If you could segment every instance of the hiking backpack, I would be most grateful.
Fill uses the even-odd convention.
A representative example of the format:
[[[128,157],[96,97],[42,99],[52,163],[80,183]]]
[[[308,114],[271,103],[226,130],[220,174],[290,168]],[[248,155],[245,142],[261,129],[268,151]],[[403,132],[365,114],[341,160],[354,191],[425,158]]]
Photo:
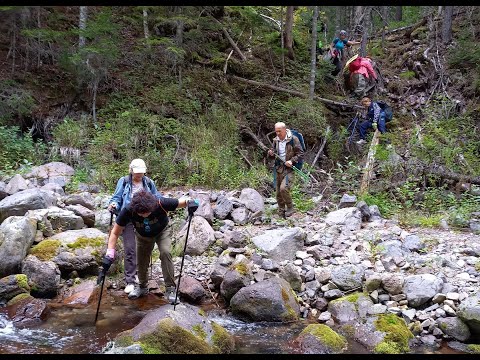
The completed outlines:
[[[388,122],[392,120],[393,116],[393,111],[391,107],[389,105],[382,101],[377,101],[377,103],[380,107],[385,112],[386,122]]]
[[[305,153],[306,149],[306,148],[303,136],[299,131],[291,129],[291,133],[299,139],[302,149]],[[293,165],[299,170],[301,170],[303,166],[303,160],[301,160]],[[293,136],[290,142],[291,145],[294,146],[294,141]]]

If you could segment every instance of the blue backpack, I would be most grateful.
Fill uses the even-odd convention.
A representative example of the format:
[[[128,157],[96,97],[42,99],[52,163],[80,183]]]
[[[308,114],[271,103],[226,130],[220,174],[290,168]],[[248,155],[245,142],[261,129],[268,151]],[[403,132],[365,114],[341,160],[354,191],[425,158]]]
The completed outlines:
[[[306,148],[303,136],[300,132],[296,131],[298,130],[291,129],[291,133],[299,139],[302,149],[305,153],[306,149]],[[303,166],[303,160],[302,160],[298,162],[293,165],[298,169],[301,170]],[[294,140],[292,137],[292,141],[291,139],[290,143],[293,147],[294,145]]]

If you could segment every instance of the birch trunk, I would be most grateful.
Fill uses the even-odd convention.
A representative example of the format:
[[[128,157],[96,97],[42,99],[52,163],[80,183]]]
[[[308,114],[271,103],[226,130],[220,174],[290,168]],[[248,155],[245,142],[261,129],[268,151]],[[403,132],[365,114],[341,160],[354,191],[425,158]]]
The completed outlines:
[[[310,87],[310,91],[309,96],[310,100],[313,100],[314,93],[315,87],[316,63],[316,56],[317,34],[317,28],[318,10],[318,6],[314,6],[312,26],[312,36],[311,59],[311,66]]]
[[[86,42],[85,37],[81,32],[87,30],[86,29],[87,17],[89,16],[87,15],[88,7],[86,6],[80,6],[79,28],[81,31],[80,35],[79,36],[79,48],[80,48],[84,47]]]

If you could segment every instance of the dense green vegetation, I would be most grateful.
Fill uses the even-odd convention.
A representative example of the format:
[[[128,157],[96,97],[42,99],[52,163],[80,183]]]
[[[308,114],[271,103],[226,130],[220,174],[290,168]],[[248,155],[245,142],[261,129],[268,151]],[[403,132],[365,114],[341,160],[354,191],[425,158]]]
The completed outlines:
[[[9,175],[49,161],[64,161],[75,167],[76,173],[68,190],[73,191],[80,181],[101,184],[106,191],[112,191],[118,178],[124,175],[132,158],[144,158],[148,166],[148,173],[161,188],[179,186],[222,188],[253,187],[271,193],[271,168],[266,166],[265,155],[241,130],[248,126],[267,146],[273,135],[273,124],[281,120],[304,134],[308,150],[305,171],[310,170],[320,183],[317,187],[304,185],[299,178],[293,192],[295,206],[304,213],[315,208],[311,197],[321,193],[334,203],[345,192],[358,193],[366,151],[353,153],[344,147],[349,134],[346,129],[354,111],[328,106],[321,102],[235,81],[229,74],[306,93],[309,89],[312,11],[310,7],[296,7],[293,19],[293,59],[282,45],[277,21],[286,8],[278,6],[241,6],[89,7],[87,27],[78,29],[78,7],[0,7],[4,31],[0,41],[6,49],[13,47],[10,29],[14,25],[20,29],[16,42],[16,64],[9,55],[1,74],[8,74],[0,83],[0,163],[0,175]],[[377,150],[376,176],[368,193],[361,196],[369,204],[377,204],[385,216],[397,216],[406,225],[438,226],[441,218],[457,226],[465,226],[470,213],[480,207],[479,196],[459,189],[460,182],[419,170],[435,165],[468,178],[480,175],[480,138],[477,119],[480,57],[474,24],[480,15],[467,6],[462,15],[458,15],[453,30],[454,41],[443,52],[450,94],[421,88],[418,70],[409,60],[413,51],[421,55],[436,39],[426,26],[416,27],[411,36],[419,48],[411,51],[412,43],[382,42],[379,35],[384,24],[378,12],[373,12],[372,34],[366,49],[391,79],[386,88],[398,98],[410,91],[428,98],[425,104],[415,110],[420,116],[414,117],[393,104],[395,116]],[[337,28],[352,26],[354,7],[320,7],[317,43],[328,46]],[[356,101],[346,97],[341,84],[330,75],[333,65],[320,59],[316,68],[315,95],[336,101],[351,103]],[[436,11],[436,7],[404,6],[402,20],[395,19],[396,6],[386,8],[389,21],[386,30],[418,23],[423,17]],[[325,151],[313,169],[310,165],[329,126]],[[245,55],[245,62],[233,49],[225,35],[225,30]],[[465,103],[463,111],[457,111],[456,93],[461,93]],[[143,10],[148,13],[147,24],[149,35],[144,35]],[[79,35],[85,38],[85,46],[79,46]],[[352,32],[352,38],[359,40],[361,33]]]

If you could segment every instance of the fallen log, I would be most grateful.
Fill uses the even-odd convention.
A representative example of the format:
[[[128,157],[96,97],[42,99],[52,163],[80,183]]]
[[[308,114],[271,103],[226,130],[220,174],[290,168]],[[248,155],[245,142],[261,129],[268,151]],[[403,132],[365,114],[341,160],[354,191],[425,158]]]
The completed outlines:
[[[243,78],[233,75],[228,75],[229,77],[242,82],[252,85],[256,86],[260,86],[269,88],[273,90],[287,93],[304,98],[308,98],[309,96],[308,94],[300,92],[301,91],[292,90],[269,84]],[[322,98],[315,95],[314,99],[330,105],[340,106],[346,108],[354,108],[362,109],[362,106],[358,105],[353,105],[339,102],[328,99]]]

